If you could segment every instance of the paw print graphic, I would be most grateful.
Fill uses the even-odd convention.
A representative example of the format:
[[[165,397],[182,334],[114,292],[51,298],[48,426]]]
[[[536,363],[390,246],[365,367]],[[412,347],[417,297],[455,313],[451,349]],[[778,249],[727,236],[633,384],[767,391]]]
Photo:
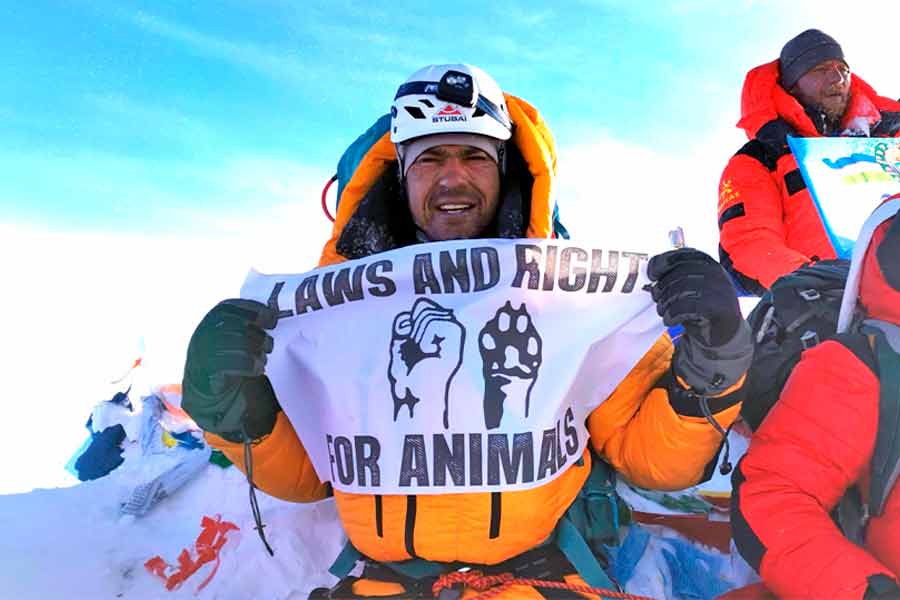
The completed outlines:
[[[486,428],[490,429],[499,428],[503,415],[505,401],[524,403],[524,416],[529,415],[531,391],[537,379],[539,367],[542,361],[542,340],[524,303],[516,310],[508,300],[483,327],[478,339],[485,381],[484,412]]]

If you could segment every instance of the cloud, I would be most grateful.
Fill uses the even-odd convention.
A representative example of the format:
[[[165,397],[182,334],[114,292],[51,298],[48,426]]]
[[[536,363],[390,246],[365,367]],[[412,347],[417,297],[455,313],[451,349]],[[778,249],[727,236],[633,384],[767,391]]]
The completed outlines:
[[[900,71],[897,67],[897,54],[895,46],[882,36],[874,35],[870,28],[862,26],[862,15],[869,13],[861,7],[857,15],[847,14],[845,6],[843,17],[830,10],[816,9],[814,18],[792,30],[782,43],[794,35],[809,27],[817,27],[836,38],[843,48],[845,56],[852,70],[859,74],[879,92],[895,99],[900,98]],[[893,3],[878,3],[869,16],[883,23],[900,23],[900,5]],[[780,44],[776,49],[780,51]]]
[[[516,2],[506,2],[502,3],[494,3],[495,10],[499,13],[501,18],[522,27],[533,28],[543,26],[550,20],[556,16],[556,12],[550,9],[532,10]]]
[[[242,236],[255,259],[255,268],[269,272],[304,271],[314,266],[322,246],[330,234],[331,226],[321,207],[321,192],[331,174],[284,159],[252,157],[247,156],[228,161],[221,173],[220,185],[235,197],[247,199],[243,204],[233,203],[228,210],[220,211],[199,210],[187,217],[196,223],[205,222],[209,232],[224,236]],[[332,186],[327,201],[333,212],[336,186]]]
[[[122,18],[151,34],[182,43],[196,53],[254,71],[279,83],[292,85],[314,97],[322,96],[313,87],[333,81],[335,74],[333,64],[343,64],[340,74],[346,84],[360,84],[393,87],[407,74],[422,65],[409,50],[409,41],[400,36],[381,32],[367,32],[356,26],[333,20],[335,15],[309,13],[304,4],[304,10],[299,12],[288,10],[284,18],[291,20],[287,25],[299,39],[292,37],[270,46],[246,41],[234,41],[223,36],[213,35],[143,11],[131,14],[120,13]],[[371,68],[358,60],[361,48],[364,53],[377,55],[379,68]],[[370,18],[378,17],[369,13]]]
[[[559,155],[559,186],[557,197],[563,222],[569,229],[574,240],[587,239],[604,245],[625,243],[636,249],[662,250],[668,242],[667,232],[678,226],[683,228],[687,244],[717,256],[716,202],[719,177],[727,159],[742,142],[736,133],[722,131],[711,137],[683,147],[681,153],[669,153],[600,133],[589,136],[584,143],[561,148]]]
[[[222,38],[200,32],[145,12],[139,12],[128,16],[129,20],[142,29],[150,33],[181,42],[198,52],[211,57],[224,59],[234,64],[249,68],[278,81],[302,84],[309,81],[307,65],[284,52],[278,52],[247,42],[238,43]]]
[[[5,206],[21,222],[53,224],[57,227],[76,226],[93,232],[120,231],[143,233],[166,231],[173,233],[222,232],[240,230],[236,223],[250,215],[264,215],[274,207],[285,204],[307,207],[318,215],[303,222],[308,225],[325,220],[319,207],[321,190],[333,171],[276,155],[238,153],[202,160],[185,161],[179,158],[138,158],[88,150],[45,152],[25,152],[0,148],[0,172],[5,175],[0,191],[0,206]]]

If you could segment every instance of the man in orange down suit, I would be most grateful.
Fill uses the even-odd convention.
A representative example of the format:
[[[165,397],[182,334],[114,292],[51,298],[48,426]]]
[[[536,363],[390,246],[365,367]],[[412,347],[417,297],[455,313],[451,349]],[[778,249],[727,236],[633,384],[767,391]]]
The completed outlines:
[[[803,32],[785,44],[778,59],[754,68],[748,72],[743,86],[739,127],[744,129],[750,140],[729,161],[721,177],[719,188],[718,212],[720,262],[748,293],[760,295],[780,277],[810,262],[837,257],[785,137],[859,136],[892,137],[900,135],[900,102],[881,96],[849,68],[840,45],[831,37],[815,28]]]
[[[422,68],[401,85],[391,108],[391,127],[366,152],[342,193],[331,239],[324,245],[320,267],[428,241],[479,238],[546,238],[554,236],[551,192],[555,187],[555,148],[551,133],[537,110],[520,98],[504,93],[487,73],[470,65],[439,65]],[[590,414],[587,424],[593,451],[637,485],[657,489],[681,489],[700,482],[723,440],[719,428],[727,428],[739,413],[745,375],[752,353],[749,331],[740,314],[734,288],[721,266],[705,253],[682,248],[653,257],[648,266],[654,300],[665,323],[685,325],[677,349],[665,333],[604,402]],[[349,540],[367,560],[362,578],[342,582],[333,592],[319,592],[321,597],[362,597],[391,594],[406,598],[416,593],[413,583],[393,572],[393,566],[422,560],[452,566],[474,565],[500,572],[514,570],[516,558],[536,549],[558,579],[577,571],[558,551],[544,544],[587,480],[593,462],[588,451],[582,461],[545,485],[525,490],[433,495],[369,495],[333,491],[337,510]],[[329,484],[318,478],[301,441],[281,408],[263,369],[273,341],[264,329],[275,326],[274,310],[255,301],[227,300],[214,307],[197,328],[189,346],[183,384],[183,407],[207,433],[208,441],[246,471],[242,443],[252,440],[252,472],[255,483],[265,492],[290,501],[312,502],[333,494]],[[534,589],[517,587],[508,592],[516,597],[540,597]],[[439,113],[465,116],[457,119],[431,118]]]
[[[858,289],[861,324],[803,353],[776,403],[752,438],[751,444],[734,475],[735,492],[732,507],[733,536],[738,549],[778,597],[804,599],[832,598],[874,600],[900,600],[900,448],[900,217],[896,213],[877,227],[862,259]]]

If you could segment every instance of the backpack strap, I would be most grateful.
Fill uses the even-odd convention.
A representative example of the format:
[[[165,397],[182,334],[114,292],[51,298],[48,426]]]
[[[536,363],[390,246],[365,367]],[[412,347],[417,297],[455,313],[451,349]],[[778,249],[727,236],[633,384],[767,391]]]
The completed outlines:
[[[894,351],[882,333],[877,333],[874,341],[880,377],[879,417],[875,449],[873,454],[869,502],[871,515],[877,516],[882,514],[887,497],[900,475],[900,354]]]
[[[567,517],[563,517],[557,525],[556,536],[556,544],[578,573],[587,584],[593,587],[615,590],[619,589],[602,567],[584,537]]]
[[[841,500],[836,510],[836,519],[847,537],[857,543],[862,543],[866,523],[871,516],[878,516],[882,514],[887,497],[900,476],[900,354],[895,352],[882,333],[874,328],[866,328],[867,335],[859,332],[838,334],[834,339],[846,347],[878,377],[880,383],[878,425],[871,466],[871,473],[867,499],[864,499],[857,486],[850,489]]]
[[[557,545],[579,574],[590,586],[610,589],[618,589],[598,560],[598,556],[609,566],[609,555],[604,545],[618,545],[618,527],[630,518],[627,505],[621,505],[616,490],[616,471],[606,462],[591,450],[591,470],[585,483],[576,498],[558,524],[555,533],[555,541]],[[620,516],[620,509],[624,509],[625,514]]]

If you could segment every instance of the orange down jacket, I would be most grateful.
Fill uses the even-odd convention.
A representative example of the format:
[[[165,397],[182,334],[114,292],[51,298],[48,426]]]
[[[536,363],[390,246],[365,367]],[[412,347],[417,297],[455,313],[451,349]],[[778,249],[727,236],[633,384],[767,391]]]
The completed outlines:
[[[717,210],[720,235],[719,251],[721,263],[747,292],[761,294],[778,278],[811,261],[837,257],[797,164],[787,145],[786,136],[822,137],[813,121],[800,103],[779,85],[779,69],[777,60],[748,71],[743,87],[740,126],[750,139],[729,161],[720,179]],[[900,135],[900,102],[880,96],[854,73],[851,82],[851,99],[841,127],[856,134],[886,137]]]
[[[334,490],[337,509],[346,533],[356,548],[376,561],[399,561],[417,557],[433,561],[495,564],[533,548],[547,538],[584,483],[590,470],[591,456],[586,451],[583,466],[575,466],[543,486],[521,491],[410,496],[353,494]],[[638,485],[663,489],[679,489],[698,483],[721,442],[720,436],[695,407],[669,400],[668,385],[676,385],[669,374],[674,345],[666,334],[646,354],[608,399],[590,414],[588,424],[592,446],[619,471]],[[537,111],[524,101],[508,94],[506,98],[515,129],[512,142],[527,167],[531,199],[526,237],[540,238],[552,236],[552,199],[555,186],[556,155],[552,135]],[[253,446],[254,482],[267,493],[288,500],[304,502],[325,498],[329,488],[317,478],[303,445],[287,418],[280,412],[273,432]],[[345,260],[341,239],[353,217],[357,216],[382,177],[396,170],[394,147],[386,133],[367,153],[341,195],[332,237],[324,246],[320,266]],[[718,424],[727,428],[739,413],[742,381],[712,402]],[[236,465],[243,469],[242,447],[208,434],[211,443],[222,450]]]

